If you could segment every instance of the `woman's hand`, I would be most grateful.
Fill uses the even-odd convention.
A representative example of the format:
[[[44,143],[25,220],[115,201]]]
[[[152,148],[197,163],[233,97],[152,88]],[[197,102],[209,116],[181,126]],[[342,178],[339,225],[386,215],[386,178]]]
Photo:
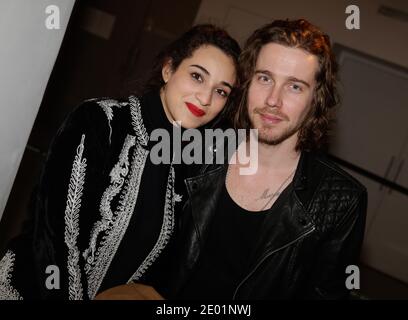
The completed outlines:
[[[117,286],[106,290],[98,294],[95,298],[95,300],[165,300],[154,288],[150,286],[137,283],[130,283],[123,285]]]

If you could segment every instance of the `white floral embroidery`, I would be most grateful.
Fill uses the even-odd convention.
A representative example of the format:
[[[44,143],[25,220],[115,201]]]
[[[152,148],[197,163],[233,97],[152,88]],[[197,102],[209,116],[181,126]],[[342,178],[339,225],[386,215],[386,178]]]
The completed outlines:
[[[175,193],[174,189],[175,179],[175,174],[173,166],[171,164],[170,168],[166,191],[166,196],[165,201],[163,221],[160,233],[158,239],[153,248],[149,254],[129,280],[128,283],[135,280],[139,280],[140,278],[159,256],[162,251],[166,246],[169,241],[174,228],[174,212],[175,202],[181,201],[181,196]]]
[[[144,126],[141,113],[140,102],[136,97],[130,95],[129,99],[131,108],[132,122],[134,129],[137,134],[137,136],[139,143],[143,146],[147,146],[149,139],[149,137]]]
[[[15,259],[15,254],[10,250],[8,250],[0,262],[0,300],[21,300],[23,299],[18,292],[11,284],[12,273]]]
[[[102,218],[100,221],[97,221],[92,230],[89,248],[84,251],[83,255],[86,261],[85,271],[88,272],[90,271],[94,262],[97,238],[100,233],[107,230],[113,223],[113,218],[114,216],[110,204],[113,199],[121,190],[129,171],[129,150],[134,146],[136,141],[134,136],[127,135],[119,157],[119,161],[113,168],[110,173],[111,180],[111,184],[104,192],[100,205],[100,210]]]
[[[135,206],[139,190],[140,182],[147,157],[149,152],[137,144],[134,153],[130,173],[130,177],[126,179],[124,185],[117,210],[113,213],[113,217],[101,240],[100,244],[96,251],[95,259],[90,263],[86,270],[88,277],[88,294],[90,299],[93,299],[98,290],[121,241],[128,226],[131,217],[134,211]],[[109,203],[106,198],[110,194],[104,194],[105,198],[101,202]]]
[[[100,205],[101,220],[97,221],[92,229],[89,247],[84,251],[83,255],[86,261],[85,267],[88,283],[88,295],[90,299],[94,298],[99,289],[127,229],[136,204],[142,175],[149,152],[146,148],[149,138],[144,125],[141,113],[139,100],[135,97],[130,97],[130,110],[132,118],[132,123],[136,136],[127,136],[119,156],[119,160],[110,172],[111,182],[103,194]],[[163,223],[159,237],[154,247],[135,273],[131,279],[138,279],[157,258],[170,239],[174,226],[174,208],[175,202],[181,201],[181,196],[174,193],[174,168],[170,166],[165,202]],[[119,204],[116,209],[112,209],[111,203],[115,197],[119,197]],[[113,115],[105,105],[108,120],[112,119]],[[133,158],[129,162],[129,154],[134,147]]]
[[[85,271],[87,275],[88,283],[88,295],[90,299],[93,299],[98,291],[113,258],[126,231],[137,201],[141,178],[149,151],[142,147],[147,145],[148,141],[148,136],[141,117],[140,104],[138,98],[130,97],[130,107],[132,122],[137,137],[128,136],[125,142],[120,155],[119,160],[110,173],[111,179],[111,184],[105,191],[102,197],[100,206],[101,220],[96,222],[93,228],[89,247],[85,250],[84,255],[86,260]],[[119,196],[119,204],[114,213],[111,208],[111,203],[114,198]],[[129,155],[131,147],[134,147],[133,156],[131,162],[130,171],[129,168]]]
[[[120,108],[120,107],[128,105],[128,102],[118,102],[117,100],[111,99],[106,99],[98,101],[97,100],[97,104],[102,107],[108,119],[108,123],[110,130],[109,139],[109,143],[111,143],[111,139],[112,131],[111,122],[113,118],[113,112],[112,107],[116,107]]]
[[[69,284],[69,300],[81,300],[83,297],[83,291],[81,281],[81,271],[79,265],[79,260],[80,254],[77,245],[77,238],[79,234],[79,212],[81,205],[81,200],[84,182],[85,181],[86,159],[82,158],[84,149],[84,143],[85,135],[82,135],[80,144],[77,148],[77,153],[72,168],[68,191],[68,195],[65,213],[65,233],[64,231],[65,242],[68,248],[68,262]]]
[[[181,202],[182,200],[182,195],[181,195],[174,193],[174,198],[175,202]]]

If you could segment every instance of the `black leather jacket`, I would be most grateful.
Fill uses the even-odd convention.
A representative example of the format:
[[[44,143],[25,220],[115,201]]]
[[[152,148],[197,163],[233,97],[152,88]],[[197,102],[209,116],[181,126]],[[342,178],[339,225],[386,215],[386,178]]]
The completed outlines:
[[[247,275],[240,281],[231,297],[233,299],[335,299],[346,298],[349,292],[345,284],[347,276],[346,266],[357,265],[364,234],[367,198],[366,189],[357,181],[326,158],[310,153],[303,152],[293,180],[293,190],[282,210],[277,214],[268,216],[259,232],[260,241],[254,250],[252,265]],[[186,180],[189,199],[184,208],[180,221],[179,233],[176,238],[176,250],[177,256],[172,259],[175,263],[172,270],[170,289],[166,294],[170,298],[175,298],[185,284],[199,257],[206,239],[220,193],[225,182],[226,165],[210,165],[205,168],[200,175]]]

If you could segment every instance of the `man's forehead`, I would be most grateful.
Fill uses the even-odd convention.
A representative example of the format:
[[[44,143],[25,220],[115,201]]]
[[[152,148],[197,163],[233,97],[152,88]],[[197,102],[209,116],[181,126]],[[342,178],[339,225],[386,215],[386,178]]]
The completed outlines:
[[[284,75],[298,77],[298,76],[309,77],[307,78],[314,77],[318,69],[318,57],[300,48],[286,46],[274,43],[270,43],[263,46],[260,51],[257,60],[256,67],[257,71],[262,70]]]

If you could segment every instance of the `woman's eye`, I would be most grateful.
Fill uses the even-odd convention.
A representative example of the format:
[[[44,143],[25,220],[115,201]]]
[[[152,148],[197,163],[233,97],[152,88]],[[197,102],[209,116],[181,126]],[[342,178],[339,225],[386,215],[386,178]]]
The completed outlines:
[[[270,78],[267,76],[263,75],[259,75],[258,77],[258,81],[259,81],[263,83],[268,83],[270,82]]]
[[[192,72],[194,73],[191,73],[192,78],[197,81],[199,82],[203,82],[203,77],[201,76],[202,75],[196,72]]]
[[[216,92],[221,96],[225,98],[228,97],[229,93],[222,89],[217,89]]]

